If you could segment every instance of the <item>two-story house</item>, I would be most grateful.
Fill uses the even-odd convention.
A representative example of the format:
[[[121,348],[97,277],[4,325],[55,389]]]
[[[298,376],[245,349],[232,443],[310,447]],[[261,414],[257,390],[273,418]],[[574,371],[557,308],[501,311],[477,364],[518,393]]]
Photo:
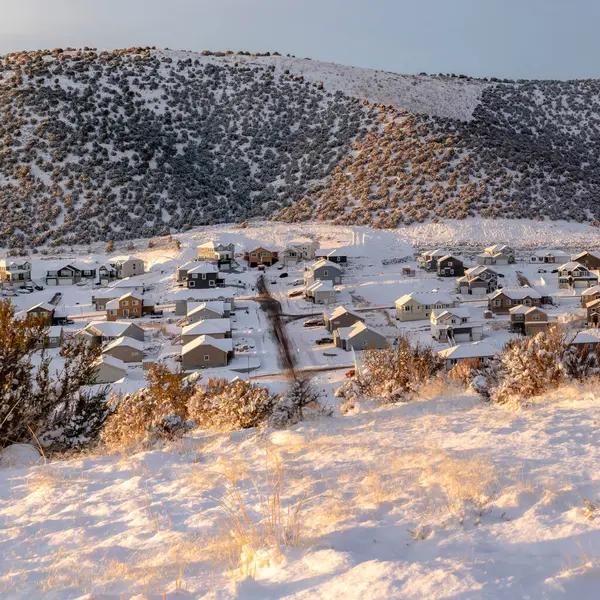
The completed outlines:
[[[0,285],[3,284],[21,286],[31,281],[31,272],[32,266],[30,261],[26,259],[12,258],[8,258],[6,259],[0,259]]]
[[[435,310],[441,310],[455,308],[459,307],[461,301],[443,292],[414,292],[401,296],[395,303],[396,315],[396,319],[403,322],[422,320],[429,320],[432,312]]]
[[[260,265],[270,266],[279,261],[279,252],[267,249],[262,247],[259,247],[244,253],[244,260],[246,260],[251,269]]]
[[[449,254],[445,251],[440,249],[434,249],[436,250],[426,251],[422,252],[417,258],[417,266],[424,270],[429,272],[433,272],[437,271],[437,263],[438,259]]]
[[[116,321],[122,319],[129,319],[138,318],[143,315],[143,299],[141,295],[137,295],[133,293],[127,293],[120,297],[111,301],[106,304],[106,317],[107,321]]]
[[[205,289],[215,287],[222,287],[224,284],[224,278],[216,265],[206,262],[202,262],[187,271],[187,287],[190,289]]]
[[[329,332],[333,332],[334,330],[339,328],[350,327],[356,323],[364,321],[364,318],[356,313],[342,306],[337,306],[332,312],[323,314],[324,325]]]
[[[471,317],[468,309],[459,307],[432,311],[430,318],[431,328],[431,334],[434,339],[441,342],[450,342],[454,344],[460,342],[477,341],[483,338],[483,324],[471,321]]]
[[[505,244],[495,244],[495,245],[485,248],[484,252],[476,257],[476,261],[478,265],[506,265],[515,263],[516,257],[515,249]]]
[[[64,285],[73,285],[87,280],[91,281],[96,279],[97,271],[96,265],[72,262],[68,263],[59,264],[51,267],[46,270],[45,281],[48,286]]]
[[[570,261],[579,263],[591,271],[596,271],[600,270],[600,254],[594,253],[588,251],[584,251],[572,257]]]
[[[305,239],[298,239],[289,241],[283,253],[282,261],[284,265],[295,265],[302,261],[315,259],[316,252],[319,248],[319,243],[317,240]]]
[[[389,347],[390,345],[386,337],[371,328],[361,321],[357,321],[353,326],[335,329],[333,333],[334,343],[337,347],[348,351],[351,350],[360,351],[374,349],[384,349]]]
[[[600,285],[595,285],[593,286],[582,290],[581,295],[581,305],[584,309],[591,303],[599,299],[600,299]]]
[[[558,270],[558,283],[560,289],[569,289],[588,288],[598,284],[598,276],[585,266],[578,262],[572,261],[560,266]]]
[[[510,309],[521,304],[528,307],[535,306],[539,307],[542,303],[542,296],[537,290],[527,287],[519,288],[503,288],[495,291],[488,295],[488,310],[495,314],[509,314]]]
[[[488,343],[484,341],[477,341],[458,344],[450,348],[443,349],[436,354],[444,361],[447,370],[451,370],[456,365],[464,361],[477,362],[485,363],[490,360],[498,353],[496,349]]]
[[[306,269],[304,273],[304,281],[307,286],[317,281],[331,281],[334,285],[341,284],[342,272],[340,268],[328,261],[321,259]]]
[[[534,306],[529,306],[519,305],[511,308],[509,312],[510,318],[510,331],[525,335],[534,335],[547,329],[549,324],[547,313],[538,307]]]
[[[319,260],[323,259],[338,264],[347,264],[350,250],[345,248],[337,248],[333,249],[320,249],[316,250],[314,255],[315,259]]]
[[[132,256],[123,256],[112,258],[109,262],[117,271],[117,278],[122,279],[122,278],[131,277],[143,274],[145,271],[145,265],[142,259]]]
[[[439,277],[455,277],[464,275],[464,266],[462,261],[450,254],[446,254],[437,260],[437,273]]]
[[[475,295],[481,296],[492,292],[498,288],[498,274],[488,267],[478,265],[465,271],[465,275],[457,280],[457,286],[460,294]]]
[[[197,259],[203,261],[215,261],[219,266],[224,265],[230,265],[234,261],[235,253],[235,245],[232,243],[228,243],[212,240],[197,247]]]
[[[105,263],[98,268],[98,276],[99,282],[103,285],[108,285],[118,279],[118,271],[116,267],[109,263]]]

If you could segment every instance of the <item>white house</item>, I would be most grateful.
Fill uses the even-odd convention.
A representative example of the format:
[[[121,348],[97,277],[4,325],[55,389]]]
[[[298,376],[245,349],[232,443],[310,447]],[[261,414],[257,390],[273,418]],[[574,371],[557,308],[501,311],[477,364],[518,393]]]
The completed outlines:
[[[336,299],[334,287],[332,281],[317,281],[306,287],[305,292],[305,298],[310,301],[319,304],[327,305],[335,303]]]
[[[397,300],[395,304],[396,310],[396,319],[403,322],[421,320],[429,320],[431,315],[432,311],[445,309],[456,308],[460,305],[460,301],[444,292],[435,292],[415,292],[404,295]]]
[[[449,348],[441,350],[437,353],[439,357],[445,361],[446,368],[449,370],[458,363],[467,360],[480,360],[485,361],[491,359],[497,354],[497,350],[488,343],[480,341],[458,344]]]
[[[289,241],[283,253],[283,264],[287,266],[290,265],[294,265],[304,260],[314,260],[316,251],[319,249],[319,243],[317,240],[313,240],[306,238],[308,239],[297,239]]]
[[[451,309],[436,310],[432,311],[430,319],[431,325],[431,333],[433,338],[441,342],[450,341],[454,343],[462,342],[477,341],[483,338],[483,324],[472,321],[468,308],[449,308]]]
[[[570,261],[570,255],[560,250],[554,250],[545,249],[536,251],[533,255],[530,256],[530,263],[535,264],[557,264],[559,265],[564,264]]]
[[[476,261],[478,265],[505,265],[514,263],[516,258],[515,250],[511,247],[505,244],[495,244],[495,245],[485,248],[484,252],[476,257]]]

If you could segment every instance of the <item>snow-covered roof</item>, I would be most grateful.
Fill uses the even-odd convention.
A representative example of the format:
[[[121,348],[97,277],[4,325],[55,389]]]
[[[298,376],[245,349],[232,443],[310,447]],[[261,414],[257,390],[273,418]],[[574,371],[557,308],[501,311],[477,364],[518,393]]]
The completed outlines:
[[[0,265],[5,266],[24,266],[31,263],[29,259],[9,258],[7,259],[0,259]]]
[[[339,268],[333,263],[325,259],[321,259],[319,260],[318,260],[310,266],[310,270],[315,270],[319,268],[324,267],[330,269],[332,268],[339,271]]]
[[[96,322],[91,322],[85,327],[84,331],[89,331],[90,329],[94,329],[104,336],[109,337],[119,337],[130,327],[138,325],[119,321],[94,321]]]
[[[220,287],[222,288],[204,289],[179,289],[173,293],[173,300],[177,301],[178,300],[201,301],[205,300],[208,301],[213,299],[217,302],[219,298],[233,298],[240,292],[235,288]]]
[[[494,356],[498,351],[488,343],[479,341],[459,344],[449,348],[438,351],[438,355],[445,360],[452,359],[485,358]]]
[[[116,368],[121,369],[125,374],[127,371],[127,367],[126,363],[121,360],[109,355],[102,355],[97,362],[98,365],[103,364],[103,363]]]
[[[568,253],[564,252],[560,250],[546,249],[535,251],[534,254],[537,257],[555,256],[553,257],[560,256],[568,256]]]
[[[584,296],[594,295],[595,294],[600,293],[600,285],[594,285],[582,291],[581,295]]]
[[[485,272],[489,272],[495,274],[497,273],[486,266],[479,265],[466,270],[465,273],[469,278],[473,278],[479,276]]]
[[[430,292],[413,292],[402,296],[396,300],[396,306],[401,306],[412,300],[424,305],[432,305],[437,303],[452,304],[457,301],[455,298],[444,292],[436,292],[432,291]]]
[[[197,338],[184,345],[182,349],[182,354],[185,354],[201,346],[207,345],[218,349],[224,352],[231,352],[233,349],[233,339],[217,339],[206,335],[202,335]]]
[[[48,336],[52,338],[61,336],[63,330],[62,326],[51,326],[49,327],[48,328]]]
[[[591,256],[600,260],[600,254],[594,252],[588,251],[584,251],[574,256],[572,256],[572,261],[577,261],[578,259],[587,255]]]
[[[358,321],[352,325],[348,327],[338,328],[338,334],[340,338],[345,340],[350,339],[363,332],[367,330],[380,334],[369,327],[362,321]]]
[[[220,333],[224,334],[231,331],[231,321],[227,318],[222,319],[209,319],[200,321],[197,323],[182,327],[182,335],[210,335]]]
[[[49,303],[45,302],[42,302],[35,305],[28,309],[27,308],[27,312],[33,311],[39,309],[44,310],[49,312],[53,312],[55,310],[55,306]]]
[[[576,335],[571,344],[596,344],[600,343],[600,337],[589,331],[579,331]]]
[[[447,255],[447,251],[443,249],[435,249],[431,251],[425,251],[421,253],[421,256],[434,257]]]
[[[196,266],[192,268],[188,269],[188,274],[199,273],[218,273],[219,271],[218,267],[212,263],[206,262],[201,262]]]
[[[187,270],[194,267],[198,265],[198,261],[192,260],[191,260],[177,267],[178,270]]]
[[[447,259],[453,259],[458,261],[461,262],[460,259],[453,255],[449,253],[448,253],[446,254],[445,254],[438,259],[438,262]]]
[[[306,291],[333,291],[334,287],[332,281],[328,280],[321,280],[315,282],[306,288]]]
[[[512,250],[512,248],[506,244],[500,243],[499,243],[486,248],[485,247],[485,252],[489,254],[497,254],[502,252],[505,250]]]
[[[143,351],[144,347],[144,343],[142,342],[127,336],[122,336],[112,341],[103,351],[107,351],[117,347],[128,347],[132,348],[136,350]]]
[[[534,307],[522,305],[518,305],[509,309],[510,314],[527,314],[533,311],[537,311],[544,312],[538,307]]]
[[[580,263],[575,261],[571,261],[564,264],[559,267],[559,270],[572,270],[580,268],[585,270],[587,271],[586,267]]]
[[[109,286],[110,289],[131,288],[143,288],[143,283],[138,280],[134,279],[130,277],[126,277],[115,282]]]
[[[431,319],[439,319],[447,315],[451,315],[455,316],[459,318],[470,318],[470,313],[468,308],[464,307],[456,307],[458,308],[442,309],[432,311],[431,315]]]
[[[537,299],[541,299],[541,294],[536,290],[532,288],[528,287],[523,287],[519,288],[503,288],[496,290],[488,295],[488,298],[493,299],[502,294],[513,300],[521,300],[527,297]]]
[[[110,259],[109,258],[109,262],[113,264],[122,263],[133,260],[144,262],[140,258],[135,256],[129,255],[126,255],[122,256],[117,256]]]
[[[225,305],[226,303],[222,301],[207,301],[209,302],[204,302],[188,310],[187,316],[191,316],[207,309],[211,311],[221,315],[225,314],[226,309]]]
[[[346,314],[349,314],[357,317],[362,319],[362,317],[360,317],[354,312],[350,310],[343,306],[338,306],[329,314],[327,318],[330,320],[332,320]]]

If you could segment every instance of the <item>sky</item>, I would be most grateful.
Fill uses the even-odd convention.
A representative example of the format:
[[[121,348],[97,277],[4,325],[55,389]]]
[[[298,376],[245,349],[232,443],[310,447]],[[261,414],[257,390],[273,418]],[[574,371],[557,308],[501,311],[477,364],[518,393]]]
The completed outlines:
[[[224,50],[273,51],[325,61],[402,73],[461,73],[478,77],[557,79],[600,77],[600,37],[597,33],[600,11],[599,0],[209,0],[0,0],[0,54],[19,50],[86,45],[105,49],[144,45],[190,50]]]

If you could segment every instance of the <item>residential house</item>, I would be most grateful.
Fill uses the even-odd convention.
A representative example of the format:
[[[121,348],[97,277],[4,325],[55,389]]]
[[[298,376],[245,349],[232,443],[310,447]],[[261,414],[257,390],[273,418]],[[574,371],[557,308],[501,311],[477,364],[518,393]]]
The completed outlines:
[[[440,249],[434,249],[436,250],[426,251],[422,252],[417,258],[417,266],[424,270],[429,272],[433,272],[437,271],[437,263],[438,259],[449,254],[445,251]]]
[[[121,256],[110,259],[109,263],[117,270],[117,278],[121,279],[127,277],[137,276],[143,274],[145,271],[145,263],[140,259],[133,256]]]
[[[235,246],[232,242],[228,244],[212,240],[197,247],[197,254],[198,260],[207,261],[215,261],[219,266],[225,264],[230,266],[234,259],[235,253]]]
[[[584,251],[572,257],[570,261],[579,263],[591,271],[596,271],[600,270],[600,254]]]
[[[230,310],[233,310],[235,295],[238,291],[233,288],[220,288],[198,289],[190,289],[187,288],[175,291],[172,298],[175,303],[175,315],[180,316],[186,316],[191,309],[190,307],[195,306],[200,303],[218,301],[228,303]]]
[[[64,336],[63,327],[57,325],[55,326],[50,326],[47,333],[48,339],[48,348],[56,348],[61,346],[64,340]]]
[[[597,328],[600,324],[600,299],[589,302],[586,306],[587,320],[588,327]]]
[[[103,355],[111,356],[120,360],[125,363],[140,362],[144,359],[144,342],[129,337],[123,336],[109,343],[103,350]]]
[[[106,311],[106,306],[110,301],[118,298],[123,294],[123,290],[109,288],[101,290],[97,291],[94,291],[92,295],[92,304],[96,311]]]
[[[308,239],[296,239],[289,241],[283,253],[282,261],[284,265],[295,265],[302,261],[315,259],[315,254],[319,247],[319,241]]]
[[[188,275],[189,270],[197,266],[198,266],[198,261],[189,261],[177,267],[176,274],[176,278],[177,282],[181,283],[187,281]]]
[[[450,348],[443,349],[436,354],[444,361],[447,370],[451,369],[457,364],[466,360],[473,361],[481,361],[484,363],[494,357],[497,353],[496,349],[488,343],[483,341],[476,341],[466,343],[458,344]]]
[[[31,281],[31,263],[28,259],[9,258],[5,259],[0,259],[0,284],[13,285],[20,286]]]
[[[534,254],[530,256],[530,263],[535,264],[555,264],[559,265],[564,264],[570,261],[570,256],[565,252],[558,250],[549,250],[545,249],[536,251]]]
[[[357,314],[342,306],[337,306],[330,314],[323,313],[324,324],[329,333],[339,328],[344,328],[353,326],[357,322],[364,322],[364,318]]]
[[[558,281],[559,289],[572,289],[589,288],[598,284],[598,275],[579,262],[572,261],[559,266]]]
[[[228,319],[231,314],[231,305],[228,303],[220,301],[215,301],[211,302],[205,302],[192,306],[187,314],[187,323],[190,325],[208,319]]]
[[[327,305],[335,303],[336,299],[335,290],[332,281],[327,280],[325,281],[316,281],[306,287],[304,293],[306,300],[307,300],[316,304],[320,304]]]
[[[144,342],[144,330],[134,323],[121,322],[117,321],[98,321],[96,322],[91,322],[83,329],[79,331],[76,335],[85,337],[89,339],[91,343],[98,344],[115,340],[121,337],[125,337],[134,339],[140,342]]]
[[[454,308],[457,308],[460,304],[459,300],[445,293],[444,292],[415,292],[404,295],[397,300],[395,304],[396,310],[396,319],[403,322],[422,320],[429,320],[431,315],[432,311]]]
[[[125,277],[117,281],[116,281],[110,285],[109,289],[117,291],[121,294],[128,293],[144,294],[146,290],[146,286],[139,279],[135,279],[130,277]]]
[[[596,285],[581,291],[581,305],[584,309],[592,302],[596,300],[600,299],[600,285]]]
[[[344,327],[334,330],[333,334],[335,346],[347,350],[352,350],[359,351],[371,349],[380,349],[389,348],[389,344],[386,337],[369,327],[364,322],[360,321],[349,327]]]
[[[97,362],[95,366],[96,371],[94,381],[97,384],[105,384],[114,383],[126,377],[127,371],[127,366],[123,361],[108,355],[103,355]]]
[[[193,369],[217,367],[225,367],[234,354],[233,343],[232,339],[219,339],[204,335],[201,335],[183,346],[182,349],[182,365],[184,369]]]
[[[307,286],[316,281],[330,281],[336,285],[341,283],[342,273],[340,268],[326,260],[321,259],[316,262],[305,270],[304,275],[304,281]]]
[[[114,281],[118,278],[118,271],[116,267],[109,263],[105,263],[98,268],[98,272],[99,282],[103,285],[108,285]]]
[[[83,263],[63,263],[51,267],[46,270],[45,281],[48,286],[69,285],[73,285],[87,280],[91,281],[96,279],[97,271],[96,266]]]
[[[478,256],[476,262],[481,265],[487,265],[491,264],[504,265],[515,263],[516,257],[515,249],[505,244],[495,244],[495,245],[485,248],[484,253],[479,255]]]
[[[122,296],[114,300],[109,301],[106,305],[106,317],[107,321],[116,321],[122,319],[127,319],[140,318],[143,313],[143,300],[142,296],[131,293],[127,293]]]
[[[320,249],[315,251],[314,258],[318,260],[327,260],[334,263],[339,264],[347,264],[348,261],[349,251],[347,248],[337,248],[333,249]]]
[[[187,271],[187,287],[190,289],[206,289],[216,287],[222,287],[224,284],[224,278],[216,265],[207,262],[203,262],[192,268]]]
[[[35,305],[25,311],[27,317],[31,319],[36,319],[48,326],[54,325],[56,307],[48,302],[43,302]]]
[[[459,307],[432,311],[430,318],[431,326],[431,336],[438,341],[443,342],[449,341],[454,344],[460,342],[477,341],[483,338],[483,324],[471,321],[470,313],[468,309]]]
[[[460,276],[464,275],[464,266],[461,260],[449,254],[447,254],[437,259],[437,274],[441,277],[447,277]]]
[[[278,262],[279,256],[279,252],[266,249],[267,248],[259,247],[251,251],[244,253],[244,260],[246,260],[251,269],[260,265],[270,266]]]
[[[204,335],[219,339],[232,338],[232,333],[231,320],[228,318],[212,318],[195,322],[182,328],[180,339],[184,345],[196,338]]]
[[[595,331],[579,331],[569,345],[577,348],[582,349],[586,348],[595,353],[598,354],[600,343],[600,337],[597,336]]]
[[[549,324],[547,313],[536,306],[529,306],[519,305],[511,308],[509,312],[510,318],[510,331],[525,335],[534,335],[547,329]]]
[[[466,270],[464,276],[457,279],[457,286],[460,294],[473,295],[481,296],[492,292],[496,290],[498,286],[498,274],[488,267],[479,265]]]
[[[488,295],[488,310],[495,314],[509,314],[510,309],[521,304],[525,306],[540,306],[542,303],[542,296],[538,291],[529,287],[522,287],[520,288],[503,288],[495,291]]]

